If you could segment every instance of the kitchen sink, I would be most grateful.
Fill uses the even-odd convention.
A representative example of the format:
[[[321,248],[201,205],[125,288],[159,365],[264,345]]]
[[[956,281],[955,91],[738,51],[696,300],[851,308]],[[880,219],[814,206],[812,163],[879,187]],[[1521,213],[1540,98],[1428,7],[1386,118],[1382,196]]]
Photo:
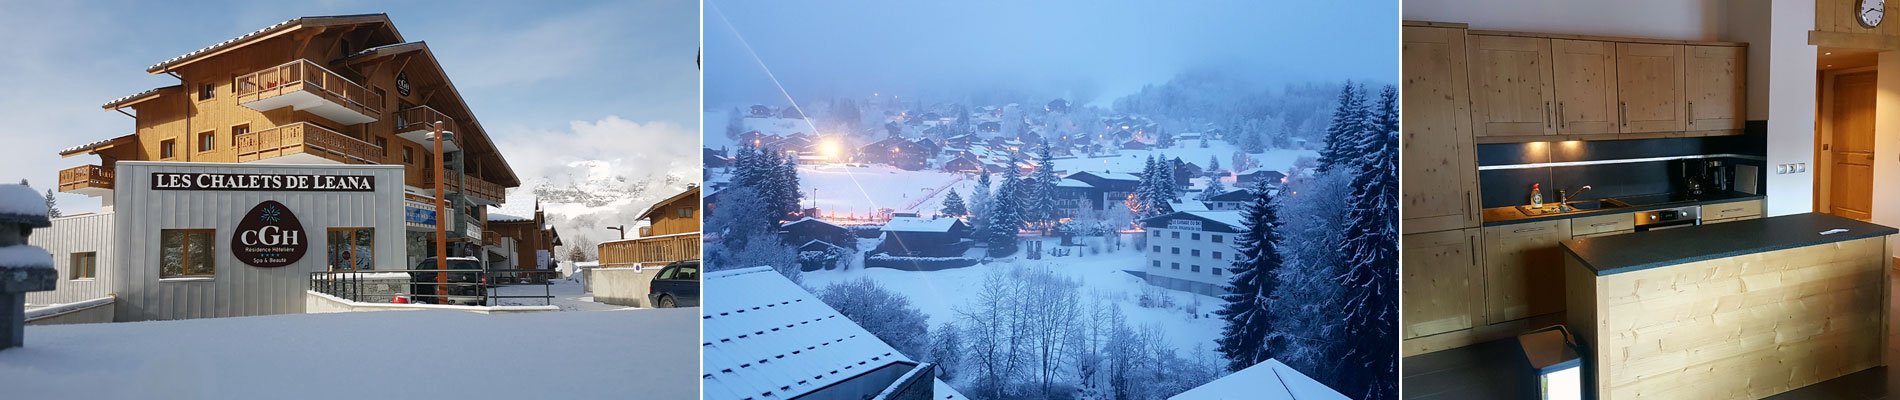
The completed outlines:
[[[1570,211],[1562,211],[1557,204],[1547,204],[1541,208],[1536,208],[1526,205],[1522,205],[1515,207],[1521,212],[1528,216],[1543,216],[1579,212],[1630,207],[1630,204],[1615,199],[1605,198],[1606,199],[1572,201],[1568,203],[1570,207]]]

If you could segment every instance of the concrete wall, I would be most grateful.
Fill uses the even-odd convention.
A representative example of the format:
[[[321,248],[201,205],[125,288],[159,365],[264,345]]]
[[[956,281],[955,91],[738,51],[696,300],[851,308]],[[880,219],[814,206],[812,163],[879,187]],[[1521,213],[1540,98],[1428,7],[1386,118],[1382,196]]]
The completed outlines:
[[[635,307],[651,307],[646,297],[649,291],[651,280],[663,267],[656,266],[641,269],[637,271],[633,268],[594,268],[586,270],[586,290],[593,295],[594,301],[607,304]]]
[[[1182,282],[1182,285],[1167,286],[1172,289],[1201,293],[1202,291],[1188,288],[1187,282],[1199,283],[1209,286],[1224,286],[1233,277],[1226,269],[1232,264],[1236,251],[1233,242],[1237,233],[1177,229],[1162,227],[1147,228],[1147,247],[1140,249],[1145,255],[1141,270],[1153,277],[1163,277]],[[1220,236],[1221,240],[1217,243],[1213,240],[1214,236]],[[1173,267],[1179,263],[1179,270]],[[1215,258],[1215,253],[1219,253],[1219,258]],[[1160,252],[1154,251],[1157,245]],[[1215,276],[1217,268],[1220,274]],[[1178,248],[1179,254],[1173,252]],[[1178,234],[1180,238],[1173,238]]]
[[[1749,42],[1748,87],[1748,120],[1767,120],[1766,213],[1770,216],[1809,212],[1813,210],[1814,176],[1813,172],[1817,49],[1807,43],[1807,32],[1813,29],[1815,6],[1812,1],[1725,0],[1613,0],[1591,1],[1543,0],[1411,0],[1403,3],[1403,19],[1466,23],[1473,29],[1541,32],[1666,39]],[[1773,164],[1808,163],[1810,172],[1773,175]]]
[[[299,313],[305,312],[308,273],[327,270],[327,229],[334,227],[373,227],[375,268],[402,269],[407,255],[404,238],[403,168],[399,165],[303,165],[128,162],[117,163],[116,218],[114,242],[117,253],[113,291],[119,295],[118,321],[159,320]],[[310,192],[150,190],[152,172],[368,175],[376,179],[374,192]],[[229,247],[238,223],[254,206],[266,200],[280,201],[297,217],[308,237],[309,247],[305,255],[292,265],[264,269],[239,262]],[[215,275],[211,277],[160,279],[160,229],[213,229]]]
[[[81,302],[91,304],[71,304],[67,307],[57,307],[62,309],[27,313],[26,325],[50,325],[100,323],[114,322],[115,302],[109,297]]]
[[[52,256],[59,280],[54,291],[28,292],[25,299],[27,303],[39,305],[71,303],[108,296],[112,292],[114,251],[110,243],[113,233],[114,213],[99,213],[53,219],[51,228],[35,230],[29,238],[29,244],[46,249]],[[90,279],[72,279],[72,253],[95,252],[98,256],[95,266],[95,277]]]
[[[560,311],[559,306],[461,306],[451,305],[417,304],[363,303],[349,301],[336,297],[314,291],[305,291],[303,297],[303,308],[305,313],[373,312],[388,311],[445,310],[471,312],[485,314],[497,314]]]

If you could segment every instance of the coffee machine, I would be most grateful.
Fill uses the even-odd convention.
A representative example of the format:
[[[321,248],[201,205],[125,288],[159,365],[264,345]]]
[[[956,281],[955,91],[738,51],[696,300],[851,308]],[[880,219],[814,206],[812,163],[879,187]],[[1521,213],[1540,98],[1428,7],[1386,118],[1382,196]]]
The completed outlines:
[[[1732,178],[1730,178],[1731,166],[1723,160],[1715,159],[1685,159],[1676,164],[1676,179],[1680,194],[1691,196],[1699,196],[1707,194],[1733,190]]]

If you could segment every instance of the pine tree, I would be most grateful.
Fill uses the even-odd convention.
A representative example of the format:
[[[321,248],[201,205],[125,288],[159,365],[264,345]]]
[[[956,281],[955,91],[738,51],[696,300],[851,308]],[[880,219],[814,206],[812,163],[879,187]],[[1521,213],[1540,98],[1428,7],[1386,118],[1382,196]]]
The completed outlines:
[[[1209,201],[1214,197],[1227,192],[1228,191],[1220,177],[1213,177],[1209,179],[1209,184],[1202,192],[1197,200],[1204,201]]]
[[[45,194],[45,203],[48,210],[48,216],[52,218],[57,218],[62,216],[62,213],[57,206],[55,197],[52,190],[48,189]]]
[[[960,217],[968,215],[968,211],[961,197],[953,189],[944,198],[939,214],[952,217]]]
[[[1209,163],[1206,171],[1210,173],[1221,170],[1221,166],[1217,156],[1213,155],[1209,155]]]
[[[1029,209],[1026,216],[1028,220],[1040,227],[1049,227],[1057,217],[1056,203],[1055,196],[1061,178],[1055,174],[1052,156],[1046,143],[1038,148],[1037,159],[1038,163],[1027,185],[1029,193],[1026,200],[1026,204]]]
[[[1166,166],[1166,162],[1157,160],[1154,156],[1148,157],[1135,194],[1135,207],[1130,207],[1136,211],[1138,218],[1147,218],[1166,214],[1172,212],[1171,202],[1174,191],[1172,179],[1172,172]]]
[[[772,195],[778,198],[779,211],[785,215],[795,215],[803,212],[801,205],[802,195],[798,180],[796,156],[780,156],[780,162],[775,166],[772,183],[775,189]]]
[[[1349,255],[1346,274],[1342,277],[1345,296],[1341,309],[1348,313],[1345,322],[1342,365],[1345,370],[1340,392],[1364,399],[1397,399],[1397,384],[1386,377],[1397,375],[1398,363],[1397,350],[1398,290],[1397,214],[1398,204],[1398,131],[1378,127],[1360,159],[1354,165],[1359,174],[1352,181],[1343,250]]]
[[[1358,158],[1359,143],[1356,139],[1364,128],[1367,112],[1363,97],[1354,83],[1348,81],[1341,90],[1337,106],[1333,114],[1331,123],[1327,129],[1326,146],[1322,153],[1316,170],[1323,173],[1335,167],[1348,165]]]
[[[1238,371],[1269,359],[1277,346],[1269,341],[1268,335],[1272,330],[1269,297],[1279,288],[1277,273],[1283,262],[1279,249],[1280,242],[1278,208],[1265,184],[1261,184],[1252,190],[1255,197],[1244,212],[1246,228],[1234,239],[1238,253],[1232,263],[1229,294],[1223,295],[1224,306],[1216,312],[1225,322],[1221,338],[1216,340],[1217,348],[1228,361],[1228,370]]]
[[[989,172],[986,168],[980,171],[979,177],[973,190],[969,206],[973,235],[979,238],[987,238],[988,218],[992,203],[993,187]]]
[[[1017,246],[1017,234],[1023,223],[1021,198],[1024,183],[1018,168],[1014,167],[1020,162],[1012,157],[1009,168],[1006,168],[995,196],[991,199],[985,241],[989,246],[989,252],[992,257],[1006,256],[1015,253]]]

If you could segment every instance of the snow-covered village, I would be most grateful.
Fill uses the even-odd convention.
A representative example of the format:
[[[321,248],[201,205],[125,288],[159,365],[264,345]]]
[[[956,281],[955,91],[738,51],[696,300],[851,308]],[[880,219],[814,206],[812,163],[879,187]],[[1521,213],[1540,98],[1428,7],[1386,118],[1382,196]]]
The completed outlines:
[[[1226,67],[1184,68],[1113,95],[1085,85],[1012,87],[976,77],[942,88],[883,89],[862,85],[853,74],[773,74],[752,97],[709,95],[704,115],[706,177],[705,381],[708,399],[810,396],[836,398],[934,390],[934,398],[1005,399],[1396,398],[1397,203],[1397,97],[1391,82],[1351,78],[1263,79]],[[723,54],[712,32],[729,28],[708,25],[709,57],[759,59],[738,74],[767,72],[800,59],[769,56],[765,29],[748,36],[743,18],[757,13],[713,4],[748,46]],[[707,92],[745,92],[712,80],[710,68]],[[783,369],[830,371],[814,377],[783,373]],[[808,345],[835,342],[848,344],[814,353]]]

